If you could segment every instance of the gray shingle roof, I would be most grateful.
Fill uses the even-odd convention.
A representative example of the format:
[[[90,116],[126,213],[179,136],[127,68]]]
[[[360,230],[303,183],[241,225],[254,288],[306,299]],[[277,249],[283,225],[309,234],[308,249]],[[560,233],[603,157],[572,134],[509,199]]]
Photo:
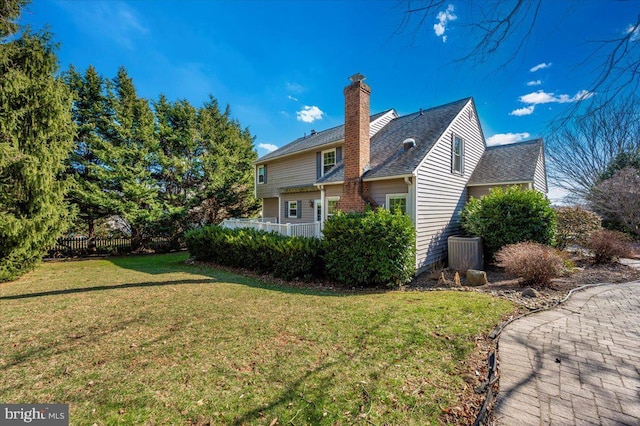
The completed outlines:
[[[543,145],[542,139],[537,139],[505,145],[495,146],[487,148],[472,175],[468,183],[470,185],[477,185],[507,182],[525,182],[534,181],[535,171],[538,158],[540,156]]]
[[[314,148],[320,147],[334,143],[344,139],[344,125],[340,125],[332,128],[299,138],[258,159],[257,163],[292,154]],[[374,121],[378,118],[390,111],[389,110],[370,116],[370,122]]]
[[[454,102],[393,119],[371,139],[371,151],[370,170],[362,176],[367,179],[406,175],[412,173],[461,110],[472,98],[466,98]],[[328,183],[344,181],[344,170],[343,163],[339,162],[332,171],[321,178],[317,183]],[[417,146],[405,152],[401,143],[408,138],[414,138]]]

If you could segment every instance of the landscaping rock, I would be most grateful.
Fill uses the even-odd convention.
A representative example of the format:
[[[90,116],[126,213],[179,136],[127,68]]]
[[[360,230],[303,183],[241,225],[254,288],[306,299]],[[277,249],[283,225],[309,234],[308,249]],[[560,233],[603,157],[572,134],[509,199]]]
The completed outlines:
[[[486,272],[477,270],[469,269],[466,273],[466,285],[471,286],[480,286],[484,285],[488,283]]]
[[[534,289],[532,288],[528,288],[524,290],[523,290],[521,294],[522,297],[533,298],[537,298],[541,295]]]

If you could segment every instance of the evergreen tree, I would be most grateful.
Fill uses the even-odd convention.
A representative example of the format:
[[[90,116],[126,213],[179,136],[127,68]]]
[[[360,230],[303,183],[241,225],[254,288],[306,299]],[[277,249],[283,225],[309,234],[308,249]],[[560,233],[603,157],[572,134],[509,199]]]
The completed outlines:
[[[146,100],[138,97],[134,84],[122,66],[118,71],[116,78],[108,84],[105,115],[109,118],[104,129],[106,156],[105,170],[109,173],[108,185],[104,188],[109,197],[109,205],[127,222],[131,236],[131,248],[135,250],[141,249],[161,214],[161,206],[158,200],[158,186],[152,174],[157,143],[154,132],[154,116]]]
[[[76,136],[74,140],[74,146],[68,161],[68,169],[73,178],[73,185],[69,193],[69,199],[76,207],[78,211],[78,218],[86,227],[89,251],[95,251],[96,221],[117,213],[117,207],[110,196],[105,190],[111,182],[112,177],[107,163],[108,159],[109,148],[104,138],[104,134],[109,122],[109,117],[106,109],[105,82],[92,65],[88,67],[84,75],[80,75],[72,66],[65,74],[63,78],[74,94],[72,115],[77,127]]]
[[[0,85],[0,281],[12,279],[34,266],[65,228],[69,209],[63,199],[68,185],[63,175],[65,161],[72,146],[74,128],[70,113],[70,94],[63,82],[55,77],[57,62],[54,46],[49,33],[33,34],[25,31],[19,38],[6,39],[16,28],[12,21],[17,15],[15,4],[19,7],[23,2],[3,2],[2,18],[0,28]],[[8,17],[5,8],[14,14]],[[13,3],[14,9],[6,6]]]
[[[257,155],[253,148],[254,139],[248,128],[242,129],[239,122],[230,118],[230,109],[228,104],[223,114],[221,113],[216,99],[211,95],[209,100],[199,111],[199,124],[200,132],[207,155],[202,162],[204,177],[202,192],[202,201],[197,212],[199,221],[206,224],[217,223],[229,217],[244,217],[254,215],[258,210],[258,204],[253,195],[253,162],[257,159]]]
[[[156,175],[161,191],[164,213],[164,228],[176,243],[182,238],[183,232],[196,224],[218,223],[228,217],[253,215],[257,210],[257,204],[252,192],[253,166],[256,156],[253,146],[253,139],[248,129],[242,130],[238,122],[231,119],[229,107],[222,114],[213,96],[203,107],[196,110],[188,101],[182,100],[171,103],[162,95],[155,105],[157,132],[159,140]]]

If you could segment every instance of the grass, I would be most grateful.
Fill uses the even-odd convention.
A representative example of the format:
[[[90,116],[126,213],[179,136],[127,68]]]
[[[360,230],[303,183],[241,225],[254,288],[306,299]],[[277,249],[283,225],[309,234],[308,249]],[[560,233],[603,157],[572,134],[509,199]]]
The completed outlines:
[[[70,403],[70,424],[274,424],[349,424],[360,422],[375,424],[426,424],[438,422],[443,408],[452,405],[465,385],[458,368],[474,347],[473,336],[489,331],[513,305],[475,292],[438,292],[326,293],[280,287],[218,270],[185,264],[186,253],[45,264],[15,282],[0,284],[0,401],[7,403]]]

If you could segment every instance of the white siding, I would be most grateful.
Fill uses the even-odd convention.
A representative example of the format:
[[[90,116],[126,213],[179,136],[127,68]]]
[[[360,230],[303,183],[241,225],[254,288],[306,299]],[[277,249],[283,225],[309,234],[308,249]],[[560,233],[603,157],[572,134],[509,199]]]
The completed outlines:
[[[416,266],[418,270],[426,268],[438,261],[446,260],[447,246],[447,237],[459,233],[459,215],[467,200],[466,184],[484,151],[485,147],[482,133],[475,111],[470,115],[468,110],[473,109],[473,103],[469,101],[424,159],[416,171],[417,178],[416,201]],[[451,173],[451,142],[454,134],[464,139],[464,175]]]
[[[538,158],[535,171],[534,180],[534,189],[538,190],[544,194],[546,194],[548,190],[547,187],[546,171],[544,161],[544,154],[541,152]]]
[[[393,110],[391,110],[385,114],[374,121],[370,123],[370,138],[372,137],[387,124],[393,119],[398,117],[397,113]]]

